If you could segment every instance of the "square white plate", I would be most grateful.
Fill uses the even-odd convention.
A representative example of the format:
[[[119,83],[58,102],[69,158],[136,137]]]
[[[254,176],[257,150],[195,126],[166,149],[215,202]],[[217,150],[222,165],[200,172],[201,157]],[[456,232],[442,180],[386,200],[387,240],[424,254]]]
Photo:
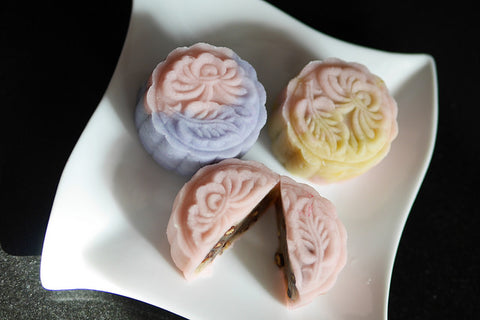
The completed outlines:
[[[437,124],[437,89],[435,63],[429,55],[388,53],[354,45],[332,38],[308,27],[266,3],[256,0],[211,0],[199,2],[184,0],[134,0],[128,35],[114,75],[104,96],[81,136],[64,170],[53,205],[43,248],[41,267],[41,282],[46,289],[91,289],[115,293],[143,301],[192,319],[376,319],[386,319],[389,286],[394,258],[403,227],[432,156]],[[216,261],[211,277],[187,283],[172,263],[165,231],[174,197],[186,180],[157,166],[141,147],[134,127],[133,116],[137,92],[157,63],[178,46],[190,45],[199,41],[229,47],[254,66],[267,92],[267,104],[272,105],[283,86],[310,60],[332,57],[363,63],[374,73],[383,78],[399,105],[399,134],[389,154],[380,165],[360,177],[344,183],[315,188],[333,202],[348,231],[348,261],[333,290],[302,309],[288,311],[282,303],[281,276],[272,259],[277,246],[274,214],[268,214]],[[245,158],[259,160],[279,173],[289,175],[270,153],[268,139],[263,131],[261,137]]]

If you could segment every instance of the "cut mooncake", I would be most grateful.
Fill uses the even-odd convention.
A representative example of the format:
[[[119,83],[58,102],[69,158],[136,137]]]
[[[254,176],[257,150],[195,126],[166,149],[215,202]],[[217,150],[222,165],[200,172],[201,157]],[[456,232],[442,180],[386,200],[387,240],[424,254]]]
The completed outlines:
[[[333,287],[339,273],[346,264],[347,254],[346,244],[347,236],[345,228],[337,216],[335,207],[330,201],[319,195],[317,191],[308,185],[297,182],[283,175],[280,181],[280,197],[276,202],[276,211],[279,242],[279,249],[275,256],[276,264],[283,269],[285,280],[285,295],[286,305],[290,308],[297,308],[308,304],[317,296],[325,293]]]
[[[313,61],[306,65],[299,75],[290,81],[282,94],[278,107],[271,116],[268,124],[272,145],[272,151],[287,170],[294,174],[318,183],[328,183],[348,179],[362,174],[380,162],[388,153],[392,142],[397,135],[397,104],[389,93],[385,84],[379,77],[373,74],[363,65],[334,58],[330,58],[322,61]]]
[[[202,166],[228,158],[239,157],[246,153],[256,141],[260,131],[266,122],[266,91],[258,80],[255,69],[229,48],[219,47],[204,43],[198,43],[189,47],[181,47],[174,50],[161,62],[154,69],[146,85],[141,91],[135,114],[135,120],[140,139],[144,147],[157,163],[169,170],[174,170],[183,175],[190,176]]]
[[[328,200],[320,196],[315,189],[285,176],[280,176],[259,162],[234,159],[227,159],[217,163],[203,167],[182,187],[175,199],[167,229],[167,237],[170,244],[171,257],[186,279],[191,280],[204,273],[210,267],[214,260],[267,211],[271,205],[275,203],[278,235],[278,250],[275,256],[275,262],[283,270],[285,289],[285,303],[290,308],[298,308],[311,302],[316,296],[326,293],[334,284],[338,275],[346,263],[347,252],[346,245],[347,235],[343,225],[337,216],[334,205]]]
[[[167,228],[167,236],[170,246],[172,259],[188,281],[196,277],[202,272],[204,268],[210,266],[216,256],[220,254],[227,248],[258,219],[277,198],[279,176],[259,162],[234,159],[227,159],[218,163],[205,166],[198,171],[181,189],[175,198],[169,222]]]

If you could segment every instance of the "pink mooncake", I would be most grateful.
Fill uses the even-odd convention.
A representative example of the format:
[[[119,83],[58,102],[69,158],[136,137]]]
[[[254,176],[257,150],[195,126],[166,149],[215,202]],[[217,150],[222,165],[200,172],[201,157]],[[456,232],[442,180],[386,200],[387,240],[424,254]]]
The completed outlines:
[[[174,50],[161,62],[156,66],[142,91],[136,108],[135,119],[140,139],[147,152],[160,164],[167,169],[189,176],[204,165],[216,162],[226,158],[239,157],[246,153],[256,141],[260,131],[266,122],[266,111],[265,107],[266,97],[265,89],[258,80],[255,69],[229,48],[219,47],[204,43],[198,43],[189,47],[181,47]]]
[[[305,184],[298,183],[288,177],[282,176],[280,182],[280,198],[276,201],[277,224],[279,239],[279,249],[275,257],[277,265],[283,268],[286,289],[285,294],[286,303],[289,308],[297,308],[308,304],[317,296],[325,293],[332,288],[340,272],[346,264],[347,254],[346,244],[347,236],[345,228],[337,216],[334,205],[328,200],[320,196],[316,190]]]
[[[271,139],[273,152],[282,164],[292,173],[318,183],[328,183],[348,179],[362,174],[380,162],[388,153],[392,142],[397,135],[397,104],[389,93],[385,84],[379,77],[371,73],[363,64],[346,62],[333,57],[322,61],[313,61],[306,65],[299,75],[290,81],[282,94],[279,105],[270,118],[268,126]]]
[[[227,159],[217,163],[203,167],[184,185],[175,198],[170,219],[167,228],[167,236],[170,246],[172,259],[187,280],[193,279],[200,274],[205,267],[210,266],[214,259],[233,243],[273,203],[275,199],[279,176],[263,165],[257,162],[234,159]]]
[[[335,208],[331,202],[321,196],[310,186],[298,183],[287,177],[280,176],[258,162],[235,159],[227,159],[217,163],[203,167],[182,187],[175,199],[167,229],[167,237],[170,244],[170,253],[175,264],[188,281],[204,273],[206,268],[211,267],[213,261],[266,212],[270,205],[275,204],[276,211],[279,249],[275,256],[276,264],[282,268],[285,280],[285,303],[290,308],[296,308],[310,303],[315,297],[328,291],[334,284],[346,261],[346,231],[336,214]]]

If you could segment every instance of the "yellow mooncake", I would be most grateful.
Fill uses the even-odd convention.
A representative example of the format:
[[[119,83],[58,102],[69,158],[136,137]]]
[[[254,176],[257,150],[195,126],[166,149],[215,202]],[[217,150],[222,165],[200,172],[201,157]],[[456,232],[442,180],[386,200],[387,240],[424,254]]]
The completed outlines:
[[[292,79],[284,90],[277,107],[271,115],[268,124],[269,132],[272,143],[272,151],[280,162],[292,173],[318,183],[329,183],[348,179],[362,174],[380,162],[388,153],[392,142],[398,134],[397,117],[397,104],[381,78],[373,74],[363,65],[334,58],[329,58],[322,61],[313,61],[307,64],[297,77]]]

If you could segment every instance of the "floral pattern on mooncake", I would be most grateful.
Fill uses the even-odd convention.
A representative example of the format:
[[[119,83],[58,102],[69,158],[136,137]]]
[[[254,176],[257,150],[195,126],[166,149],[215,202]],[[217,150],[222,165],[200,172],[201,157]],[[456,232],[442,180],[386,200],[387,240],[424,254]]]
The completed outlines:
[[[263,192],[265,187],[271,183],[271,177],[260,174],[255,167],[245,167],[239,166],[225,170],[214,172],[211,177],[211,181],[206,183],[195,190],[195,203],[188,208],[188,226],[191,231],[191,246],[198,246],[204,243],[213,244],[217,239],[214,238],[219,232],[223,234],[227,230],[219,230],[235,223],[241,220],[244,212],[243,208],[253,202],[260,202],[264,195]]]
[[[314,61],[308,64],[299,75],[290,81],[283,94],[279,108],[275,112],[269,123],[273,151],[279,160],[293,173],[317,182],[332,182],[347,179],[358,175],[368,170],[384,158],[388,152],[392,141],[397,136],[397,104],[390,95],[383,81],[377,76],[371,74],[365,66],[357,63],[348,63],[338,59],[331,58],[323,61]]]

